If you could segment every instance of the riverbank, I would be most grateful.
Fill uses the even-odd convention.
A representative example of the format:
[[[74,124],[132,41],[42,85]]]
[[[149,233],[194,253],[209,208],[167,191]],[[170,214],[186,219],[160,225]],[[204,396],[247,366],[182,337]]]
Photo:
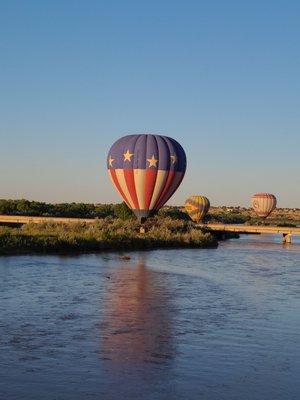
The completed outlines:
[[[82,223],[66,224],[49,223],[37,224],[28,224],[18,228],[0,227],[0,254],[49,253],[96,252],[110,250],[116,251],[166,248],[204,248],[217,247],[218,243],[216,237],[199,229],[195,228],[191,222],[166,218],[152,218],[145,223],[145,233],[141,235],[139,223],[133,219],[124,220],[108,217],[91,224]]]

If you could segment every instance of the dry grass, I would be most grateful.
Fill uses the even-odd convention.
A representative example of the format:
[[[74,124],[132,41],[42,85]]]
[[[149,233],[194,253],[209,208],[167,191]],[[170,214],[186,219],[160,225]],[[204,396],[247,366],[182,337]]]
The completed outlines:
[[[217,246],[217,242],[214,236],[208,233],[204,233],[200,230],[195,228],[191,222],[166,218],[153,218],[145,223],[146,234],[140,234],[139,230],[140,226],[135,219],[123,220],[108,217],[101,219],[93,224],[55,224],[51,223],[39,224],[32,224],[24,225],[21,229],[0,227],[0,254],[38,252],[46,253],[53,252],[86,252],[108,250],[131,250],[138,249],[200,247],[200,248]]]

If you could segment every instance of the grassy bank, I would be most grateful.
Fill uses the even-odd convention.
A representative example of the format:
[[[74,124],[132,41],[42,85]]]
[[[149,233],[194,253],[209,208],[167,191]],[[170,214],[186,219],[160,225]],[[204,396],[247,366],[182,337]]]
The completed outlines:
[[[88,252],[94,252],[108,250],[129,250],[163,248],[205,248],[217,246],[217,241],[215,237],[208,233],[204,233],[200,230],[195,228],[192,223],[188,221],[176,220],[169,218],[153,218],[147,221],[145,226],[146,230],[146,234],[140,234],[138,222],[134,219],[123,220],[110,217],[101,219],[93,224],[59,224],[47,223],[49,224],[25,225],[20,228],[16,228],[0,227],[0,254],[43,253]]]

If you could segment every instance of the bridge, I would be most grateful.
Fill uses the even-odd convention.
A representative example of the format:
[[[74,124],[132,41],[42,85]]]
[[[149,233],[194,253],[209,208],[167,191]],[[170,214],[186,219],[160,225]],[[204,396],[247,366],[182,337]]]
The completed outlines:
[[[9,215],[0,215],[0,223],[3,224],[7,224],[20,225],[32,223],[34,224],[47,223],[92,223],[98,220],[94,219],[75,218],[53,217],[45,217],[37,216],[33,217],[31,216]]]
[[[271,226],[253,225],[231,224],[199,224],[197,226],[212,232],[223,232],[224,234],[227,232],[234,232],[240,234],[281,234],[283,238],[283,243],[291,243],[292,239],[292,235],[300,235],[300,227],[287,227]],[[97,219],[72,218],[52,217],[38,217],[11,215],[0,215],[0,224],[4,224],[21,225],[31,223],[37,224],[44,223],[95,223]]]
[[[227,232],[234,232],[240,234],[281,234],[283,239],[283,243],[291,243],[292,239],[292,235],[300,235],[300,227],[289,227],[271,226],[253,225],[231,224],[198,224],[197,226],[205,228],[206,230],[214,232],[215,231],[226,233]]]

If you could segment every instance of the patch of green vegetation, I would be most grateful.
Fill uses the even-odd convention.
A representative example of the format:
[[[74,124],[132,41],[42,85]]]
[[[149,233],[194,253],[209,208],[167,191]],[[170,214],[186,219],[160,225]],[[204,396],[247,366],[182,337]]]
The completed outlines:
[[[242,213],[236,212],[217,212],[219,213],[208,214],[206,218],[207,222],[212,223],[233,224],[243,224],[247,222],[251,219],[250,216]]]
[[[285,218],[277,217],[278,216],[274,217],[269,217],[265,219],[264,219],[257,217],[252,217],[249,222],[250,225],[258,225],[269,226],[288,227],[296,227],[299,225],[296,223],[300,221],[291,221]]]
[[[171,206],[165,206],[159,210],[157,215],[161,217],[168,217],[172,219],[179,220],[190,221],[190,218],[187,213],[180,208],[181,207]]]
[[[191,222],[171,219],[170,217],[163,218],[155,217],[148,220],[145,224],[146,233],[140,234],[140,224],[134,219],[129,219],[125,220],[109,217],[107,217],[90,224],[83,223],[65,224],[50,223],[25,225],[19,229],[15,228],[0,227],[0,254],[37,253],[90,252],[94,252],[106,250],[129,250],[163,248],[204,248],[217,246],[217,239],[212,235],[194,227]]]
[[[289,222],[280,222],[282,223],[278,223],[277,226],[280,227],[297,227],[297,225],[293,223]]]
[[[133,213],[129,207],[127,206],[125,202],[118,204],[115,205],[113,210],[114,216],[124,221],[130,219],[131,219],[134,217]]]
[[[24,200],[8,200],[0,199],[0,214],[7,215],[39,216],[63,217],[70,218],[102,218],[115,215],[115,209],[117,205],[109,204],[100,204],[76,203],[66,203],[52,204],[40,202]]]

